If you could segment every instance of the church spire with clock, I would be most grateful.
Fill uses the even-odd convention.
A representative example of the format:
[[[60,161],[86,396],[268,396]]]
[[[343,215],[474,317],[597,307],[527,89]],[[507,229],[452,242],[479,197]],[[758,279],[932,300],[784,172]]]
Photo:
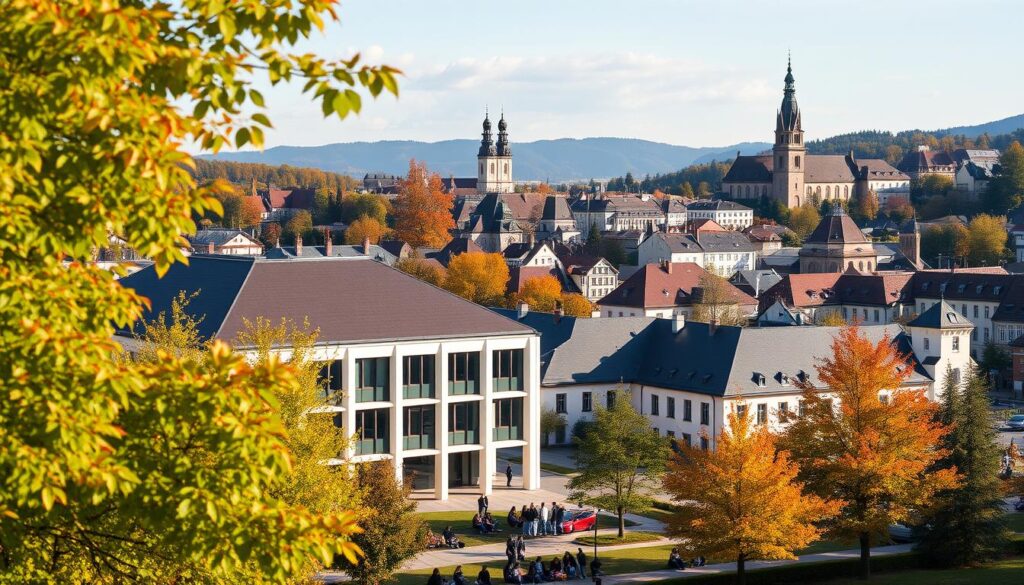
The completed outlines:
[[[773,179],[773,195],[790,207],[797,207],[804,203],[804,188],[805,148],[801,116],[795,93],[795,83],[790,60],[787,66],[787,73],[784,79],[784,95],[781,106],[777,113],[772,171]]]

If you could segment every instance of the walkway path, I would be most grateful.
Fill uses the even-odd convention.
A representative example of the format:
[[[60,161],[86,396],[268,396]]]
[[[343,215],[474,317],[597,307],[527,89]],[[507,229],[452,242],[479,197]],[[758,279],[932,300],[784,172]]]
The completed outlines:
[[[736,571],[736,563],[724,563],[683,570],[666,570],[621,574],[603,577],[602,581],[603,585],[615,585],[629,583],[636,583],[655,582],[669,579],[693,577],[704,575]],[[811,563],[859,558],[860,550],[852,550],[838,551],[805,555],[796,560],[788,561],[747,561],[746,566],[747,571],[751,570],[800,563]],[[871,548],[871,557],[877,557],[909,552],[913,547],[912,543]]]
[[[504,563],[505,557],[505,541],[497,543],[468,547],[461,549],[433,549],[425,551],[403,564],[402,569],[408,571],[425,568],[450,566],[459,564]],[[568,550],[575,553],[578,546],[572,542],[584,533],[564,535],[526,538],[526,557],[531,558],[538,556],[549,558],[555,554],[561,554]],[[629,531],[661,532],[664,528],[661,522],[648,518],[631,514],[626,514],[627,519],[638,524],[629,528]],[[655,541],[600,547],[599,552],[610,550],[645,547],[670,544],[671,540],[663,538]],[[600,529],[599,534],[614,534],[616,529]],[[589,555],[592,548],[584,547]],[[586,535],[593,535],[590,530]],[[512,534],[520,534],[517,530]]]

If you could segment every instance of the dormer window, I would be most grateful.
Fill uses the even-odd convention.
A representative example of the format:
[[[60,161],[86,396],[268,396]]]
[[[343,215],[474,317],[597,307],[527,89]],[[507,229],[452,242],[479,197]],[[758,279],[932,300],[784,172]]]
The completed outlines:
[[[763,374],[755,372],[754,377],[755,384],[759,387],[766,387],[766,378]]]

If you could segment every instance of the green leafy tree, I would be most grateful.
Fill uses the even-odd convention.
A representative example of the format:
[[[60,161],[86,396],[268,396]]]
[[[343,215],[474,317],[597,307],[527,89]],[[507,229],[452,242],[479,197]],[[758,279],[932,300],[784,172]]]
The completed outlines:
[[[566,425],[566,421],[565,417],[554,410],[544,408],[541,413],[540,426],[542,441],[545,446],[548,445],[550,434],[557,431],[557,429]]]
[[[345,195],[342,201],[342,221],[350,224],[356,221],[361,217],[370,217],[382,224],[386,224],[388,216],[391,212],[391,205],[384,196],[372,194],[351,193]]]
[[[244,1],[147,3],[40,0],[3,3],[0,12],[0,214],[4,218],[0,242],[0,446],[0,547],[3,551],[3,579],[12,582],[167,582],[187,580],[189,570],[225,582],[238,582],[239,572],[252,566],[263,582],[282,582],[313,559],[327,560],[338,551],[354,557],[357,549],[346,542],[356,528],[352,513],[319,516],[269,495],[272,478],[288,472],[290,464],[274,407],[274,390],[297,383],[289,366],[250,365],[223,343],[213,343],[200,362],[170,355],[154,363],[115,359],[114,331],[140,320],[144,300],[115,282],[116,274],[71,259],[86,258],[116,232],[163,274],[172,262],[184,260],[181,236],[195,232],[194,218],[221,207],[214,195],[226,189],[222,182],[198,188],[188,169],[195,166],[184,145],[215,151],[224,146],[261,145],[268,120],[262,95],[251,86],[259,76],[275,84],[299,79],[326,114],[342,117],[359,110],[363,93],[397,92],[394,69],[362,66],[357,58],[333,62],[291,49],[337,17],[333,1],[313,0],[269,4]]]
[[[811,234],[821,220],[821,215],[816,207],[805,203],[803,206],[790,209],[789,226],[801,241]]]
[[[573,437],[578,447],[575,457],[579,474],[571,479],[568,486],[571,491],[570,499],[585,502],[615,512],[618,517],[618,537],[623,537],[625,529],[624,513],[631,511],[642,511],[651,505],[652,499],[649,494],[655,492],[660,484],[660,476],[666,467],[669,454],[668,444],[653,431],[647,418],[632,407],[629,391],[620,387],[610,408],[596,406],[594,414],[594,423],[582,437]]]
[[[698,183],[697,192],[697,198],[709,198],[712,193],[712,189],[707,181],[702,181]]]
[[[1008,369],[1012,366],[1012,358],[1005,349],[991,341],[984,345],[981,361],[979,365],[987,372],[994,370],[1001,371]]]
[[[284,227],[284,233],[288,235],[292,241],[299,237],[306,238],[306,242],[310,243],[309,237],[311,234],[313,226],[312,217],[309,211],[303,210],[299,210],[289,218]]]
[[[918,547],[933,564],[944,566],[975,565],[1003,554],[1009,534],[1004,519],[1002,483],[999,478],[1002,450],[997,441],[996,431],[990,423],[990,410],[987,384],[980,372],[971,371],[963,384],[956,383],[952,372],[948,370],[939,419],[950,429],[939,445],[948,454],[938,462],[938,469],[957,469],[961,476],[960,485],[937,496],[942,505],[931,519],[931,529],[925,533]]]
[[[1018,141],[1013,141],[1000,156],[1000,162],[993,177],[982,197],[985,208],[992,213],[1002,213],[1021,204],[1024,199],[1024,149]]]
[[[692,185],[688,181],[684,181],[680,187],[680,195],[685,198],[694,199],[695,195]]]
[[[360,486],[373,497],[367,498],[365,519],[361,523],[363,531],[355,536],[354,540],[367,555],[358,565],[344,558],[338,558],[338,565],[350,575],[355,583],[362,585],[376,585],[390,581],[392,576],[402,563],[422,550],[427,528],[425,522],[415,514],[416,502],[409,498],[410,487],[397,481],[392,461],[379,461],[361,465],[358,471]]]
[[[1003,216],[993,216],[985,214],[980,214],[972,218],[968,226],[968,256],[972,265],[996,265],[1004,258],[1008,238],[1005,225],[1007,219]]]

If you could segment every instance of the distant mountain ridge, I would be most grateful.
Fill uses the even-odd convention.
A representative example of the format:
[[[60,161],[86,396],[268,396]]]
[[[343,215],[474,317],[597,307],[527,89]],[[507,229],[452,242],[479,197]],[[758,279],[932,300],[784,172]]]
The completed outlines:
[[[756,154],[771,148],[769,142],[747,142],[719,147],[690,147],[629,138],[596,137],[579,139],[567,138],[520,143],[513,142],[513,177],[518,180],[563,181],[610,178],[632,173],[636,178],[673,172],[693,164],[731,160],[738,152],[745,155]],[[445,176],[476,177],[475,160],[479,142],[470,138],[433,142],[395,140],[371,142],[337,143],[312,147],[278,146],[262,152],[239,152],[200,156],[208,159],[308,167],[360,177],[366,173],[379,172],[404,175],[412,158],[425,162],[428,168]],[[960,135],[975,138],[984,133],[991,135],[1006,134],[1024,127],[1024,114],[991,122],[926,131],[937,136]]]
[[[738,150],[744,154],[754,154],[771,147],[771,143],[749,142],[720,147],[686,147],[636,139],[602,137],[598,138],[542,140],[524,143],[512,143],[514,178],[518,180],[541,180],[560,181],[610,178],[628,172],[641,177],[647,174],[666,173],[694,163],[732,159]],[[310,147],[280,146],[267,149],[263,152],[239,152],[200,156],[207,159],[309,167],[361,177],[365,173],[379,172],[402,175],[407,172],[410,158],[425,161],[428,168],[445,176],[476,177],[475,161],[479,142],[475,140],[458,139],[435,142],[392,141],[339,143]]]

